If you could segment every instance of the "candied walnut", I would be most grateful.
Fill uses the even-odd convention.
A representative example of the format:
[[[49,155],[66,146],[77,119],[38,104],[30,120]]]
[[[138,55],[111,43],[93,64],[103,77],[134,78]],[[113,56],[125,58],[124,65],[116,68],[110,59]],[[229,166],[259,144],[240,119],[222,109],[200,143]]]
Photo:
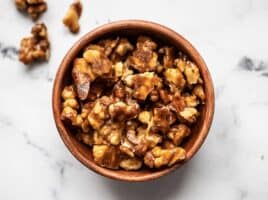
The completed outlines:
[[[30,64],[37,61],[46,61],[49,59],[50,53],[50,45],[48,40],[47,31],[45,24],[41,23],[34,25],[31,32],[33,36],[24,38],[21,40],[19,54],[19,60],[25,64]]]
[[[157,53],[153,51],[157,46],[150,38],[146,37],[139,37],[137,43],[137,49],[134,51],[132,56],[130,56],[128,61],[133,68],[134,68],[140,72],[153,71],[155,70],[158,64],[158,57]]]
[[[133,158],[134,156],[135,158],[134,150],[134,146],[130,141],[125,138],[123,138],[121,142],[121,145],[119,147],[120,152],[126,155],[128,155],[128,156]]]
[[[152,117],[152,113],[148,111],[143,111],[139,113],[138,117],[139,121],[145,124],[150,124],[151,122]]]
[[[94,161],[98,164],[104,167],[112,169],[118,169],[120,164],[120,153],[116,147],[107,145],[93,145],[93,153]]]
[[[134,48],[130,42],[129,43],[128,39],[124,38],[121,38],[119,41],[119,42],[115,50],[115,51],[118,55],[123,56],[129,51],[133,50]]]
[[[162,85],[161,79],[156,75],[152,72],[147,72],[139,74],[135,75],[130,75],[125,78],[124,81],[126,84],[128,86],[134,89],[134,95],[133,93],[134,98],[138,99],[139,100],[145,100],[149,94],[149,93],[153,91],[154,88],[160,88]]]
[[[173,124],[176,120],[176,116],[175,115],[168,107],[164,106],[163,106],[159,108],[154,108],[153,111],[153,121],[154,129],[159,130],[163,132],[166,132],[169,128],[169,126]]]
[[[199,103],[199,99],[198,101],[197,96],[193,95],[190,95],[188,94],[184,96],[184,99],[187,107],[196,107]]]
[[[186,56],[181,55],[180,58],[175,59],[174,61],[174,65],[182,72],[184,72],[187,64],[187,60]]]
[[[76,109],[80,108],[79,107],[79,105],[76,99],[66,99],[63,104],[63,107],[70,107]]]
[[[109,106],[109,113],[112,119],[118,121],[128,120],[134,118],[138,115],[139,109],[139,104],[132,102],[134,103],[128,103],[128,104],[124,102],[120,101],[114,103]]]
[[[90,86],[90,90],[88,95],[88,99],[92,101],[96,100],[98,98],[102,95],[104,88],[103,84],[100,82],[95,82],[97,81],[93,82]]]
[[[124,98],[126,94],[125,87],[122,82],[117,82],[114,87],[113,90],[113,95],[118,98],[121,99],[123,99]]]
[[[15,2],[17,9],[23,12],[26,12],[33,20],[37,20],[42,13],[44,13],[47,9],[47,4],[45,0],[15,0]]]
[[[83,54],[84,59],[91,65],[92,72],[97,76],[100,76],[110,74],[112,70],[112,63],[107,57],[104,52],[104,48],[100,47],[102,46],[94,45],[90,45]]]
[[[110,144],[115,145],[119,145],[121,140],[123,129],[124,131],[124,125],[119,123],[116,123],[109,121],[108,122],[104,124],[98,133],[106,139]]]
[[[199,113],[196,108],[188,107],[185,108],[180,112],[178,114],[179,119],[183,122],[193,123],[196,122],[197,118],[199,114]]]
[[[169,94],[166,90],[162,89],[159,91],[160,100],[161,99],[165,105],[166,104],[167,104],[172,101],[172,95]]]
[[[167,135],[168,135],[168,137],[172,140],[175,145],[180,145],[184,138],[189,136],[191,132],[190,128],[183,124],[178,124],[180,125],[176,125],[172,127],[169,131]]]
[[[117,39],[105,39],[100,41],[99,44],[100,45],[104,47],[104,52],[107,57],[109,56],[117,45],[119,41],[119,37],[115,38]]]
[[[181,111],[186,107],[186,103],[184,97],[179,94],[181,93],[175,93],[170,104],[170,108],[176,112],[177,112],[177,113]]]
[[[182,73],[181,73],[179,69],[173,68],[169,68],[165,70],[164,74],[165,78],[168,83],[173,84],[179,88],[180,89],[181,89],[185,86],[185,82],[186,82],[184,78]]]
[[[178,147],[171,149],[162,149],[162,148],[158,146],[154,148],[151,151],[147,152],[144,158],[144,162],[148,167],[153,168],[153,167],[158,168],[165,166],[171,166],[176,163],[180,161],[183,161],[186,157],[186,153],[184,149],[179,147]]]
[[[79,23],[79,19],[81,15],[82,11],[82,3],[78,0],[75,1],[75,2],[71,4],[68,10],[63,19],[63,24],[68,27],[69,30],[73,33],[77,33],[79,31],[80,27]]]
[[[162,142],[162,137],[159,135],[155,133],[151,132],[149,132],[148,128],[140,127],[136,129],[138,130],[136,131],[132,130],[128,130],[126,135],[128,140],[133,144],[134,153],[138,156],[143,156],[146,152],[147,150],[152,148],[154,147],[161,142]]]
[[[193,89],[192,93],[198,97],[202,102],[203,104],[205,100],[205,93],[202,85],[196,85]]]
[[[75,59],[72,72],[72,76],[75,84],[78,96],[80,100],[85,100],[88,96],[90,88],[90,83],[94,80],[91,80],[95,78],[86,61],[84,60],[86,59],[78,58],[80,59]]]
[[[61,95],[64,100],[71,99],[75,99],[76,95],[76,93],[73,85],[68,86],[64,87],[63,92],[62,90],[62,95]]]
[[[188,84],[190,85],[197,84],[200,78],[200,75],[198,67],[192,62],[188,61],[185,67],[184,73],[186,77],[187,81]]]
[[[137,45],[136,45],[138,49],[143,49],[144,51],[149,50],[156,50],[157,46],[157,45],[150,37],[144,36],[139,36],[137,40]]]
[[[159,48],[159,52],[160,54],[164,54],[163,59],[163,65],[165,68],[169,68],[173,67],[174,60],[175,56],[174,53],[175,55],[174,48],[172,47],[164,47],[160,49]]]
[[[124,68],[124,64],[121,62],[117,62],[117,64],[116,62],[114,66],[113,64],[113,68],[115,73],[115,77],[118,78],[122,77],[123,76]]]
[[[120,167],[126,170],[137,170],[141,168],[142,166],[142,161],[136,158],[127,158],[129,159],[125,159],[120,162]]]
[[[83,121],[82,117],[79,115],[78,115],[76,110],[70,107],[64,107],[62,112],[61,115],[61,119],[64,120],[71,121],[72,125],[75,126],[81,126],[81,125]]]
[[[93,134],[82,133],[78,133],[76,136],[76,138],[80,141],[81,141],[85,144],[91,146],[94,144]]]
[[[105,119],[107,119],[109,118],[108,107],[113,101],[114,100],[106,96],[104,96],[102,97],[96,101],[96,102],[88,116],[88,120],[90,125],[91,125],[93,129],[98,130],[104,123]]]

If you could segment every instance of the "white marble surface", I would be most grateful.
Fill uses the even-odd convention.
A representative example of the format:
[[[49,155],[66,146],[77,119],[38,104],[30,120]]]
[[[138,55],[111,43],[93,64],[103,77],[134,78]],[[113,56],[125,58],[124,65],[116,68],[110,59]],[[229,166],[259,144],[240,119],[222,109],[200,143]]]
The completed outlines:
[[[168,0],[164,1],[146,0],[138,0],[134,1],[118,0],[109,1],[99,0],[84,1],[84,11],[81,20],[81,32],[77,35],[72,35],[61,25],[61,19],[71,0],[48,1],[49,9],[41,18],[48,26],[52,47],[52,55],[49,63],[30,69],[18,62],[16,56],[16,51],[21,37],[29,34],[32,24],[31,20],[17,12],[11,0],[0,0],[0,136],[0,200],[34,199],[47,200],[96,199],[123,200],[151,199],[158,200],[162,199],[169,200],[181,199],[186,200],[205,200],[209,199],[226,200],[254,199],[263,200],[268,200],[268,97],[268,0],[205,0],[201,1],[189,0]],[[59,137],[53,121],[51,107],[51,92],[54,76],[61,60],[67,50],[79,37],[97,26],[111,21],[132,18],[150,20],[161,23],[172,28],[190,40],[203,56],[208,65],[215,83],[216,93],[216,110],[213,124],[209,136],[196,157],[183,167],[172,174],[153,182],[132,184],[114,181],[100,176],[90,171],[80,164],[68,151]]]

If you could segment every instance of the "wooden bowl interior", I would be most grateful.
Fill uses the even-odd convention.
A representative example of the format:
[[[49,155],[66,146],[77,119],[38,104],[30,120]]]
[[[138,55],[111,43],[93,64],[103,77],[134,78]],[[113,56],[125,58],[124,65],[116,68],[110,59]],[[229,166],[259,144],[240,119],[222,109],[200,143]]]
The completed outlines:
[[[214,106],[214,96],[212,82],[209,73],[203,60],[196,50],[184,38],[172,31],[166,28],[156,24],[140,23],[123,23],[107,25],[87,34],[73,46],[64,59],[56,76],[53,95],[53,107],[55,120],[60,134],[65,144],[76,158],[89,168],[100,174],[116,179],[130,181],[143,181],[157,178],[174,170],[183,163],[177,164],[169,168],[155,170],[151,170],[145,167],[138,171],[113,170],[100,167],[94,163],[92,156],[91,148],[79,142],[76,139],[68,127],[60,120],[61,104],[61,92],[63,88],[71,82],[71,76],[72,62],[76,56],[80,56],[84,47],[90,43],[93,43],[100,39],[107,37],[123,36],[129,38],[133,38],[143,34],[151,37],[159,43],[174,46],[188,55],[190,59],[198,65],[201,73],[204,80],[205,92],[207,96],[206,104],[201,107],[201,114],[197,122],[193,127],[192,135],[183,143],[183,147],[186,149],[187,157],[186,162],[194,155],[201,145],[207,134],[211,123]]]

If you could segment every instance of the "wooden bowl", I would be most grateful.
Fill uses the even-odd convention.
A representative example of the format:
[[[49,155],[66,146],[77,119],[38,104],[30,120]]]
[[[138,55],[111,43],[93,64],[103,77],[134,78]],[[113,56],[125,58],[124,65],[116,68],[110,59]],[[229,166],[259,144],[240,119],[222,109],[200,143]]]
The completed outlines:
[[[155,23],[137,20],[126,20],[111,23],[101,26],[83,36],[79,41],[75,43],[71,49],[67,53],[59,67],[54,83],[53,94],[52,98],[53,104],[53,110],[55,122],[60,135],[63,141],[72,154],[83,164],[90,169],[100,174],[110,178],[126,181],[146,181],[158,178],[173,171],[191,159],[196,153],[204,141],[209,131],[211,125],[214,112],[214,92],[212,80],[210,74],[204,61],[196,49],[185,39],[182,36],[168,28]],[[138,171],[113,170],[101,167],[96,164],[93,159],[91,149],[78,141],[60,119],[61,109],[61,92],[64,86],[66,86],[71,79],[71,73],[72,63],[75,57],[80,54],[83,48],[90,43],[103,37],[121,35],[129,37],[138,35],[143,34],[153,37],[157,41],[172,45],[178,48],[188,55],[192,61],[196,63],[199,68],[203,78],[206,97],[206,104],[202,107],[200,116],[198,121],[193,128],[193,133],[183,146],[187,150],[186,159],[183,163],[179,163],[171,167],[157,170],[152,170],[144,168]]]

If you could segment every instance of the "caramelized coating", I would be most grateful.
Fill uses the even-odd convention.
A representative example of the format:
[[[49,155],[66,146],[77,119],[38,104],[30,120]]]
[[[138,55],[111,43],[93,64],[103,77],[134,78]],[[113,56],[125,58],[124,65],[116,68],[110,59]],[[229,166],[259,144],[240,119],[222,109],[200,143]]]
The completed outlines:
[[[31,32],[32,36],[24,38],[21,40],[19,52],[19,60],[25,64],[31,64],[38,61],[48,61],[50,54],[50,44],[48,38],[47,29],[44,23],[39,23],[34,25]]]
[[[78,0],[75,1],[75,2],[71,4],[63,19],[63,24],[73,33],[77,33],[79,30],[80,29],[79,20],[80,17],[82,12],[82,3]]]
[[[137,170],[141,168],[142,166],[142,161],[136,158],[129,158],[122,160],[120,163],[120,167],[126,170]]]
[[[134,98],[138,99],[139,100],[145,100],[149,94],[149,93],[153,91],[154,88],[160,88],[162,84],[160,78],[152,72],[144,72],[146,73],[141,73],[137,75],[131,75],[127,76],[124,80],[126,85],[134,89],[134,95],[133,93]]]
[[[111,169],[118,169],[120,164],[120,154],[117,148],[113,146],[105,145],[93,145],[93,153],[94,161],[100,165]]]
[[[28,14],[32,19],[33,20],[37,20],[43,12],[44,13],[47,9],[47,5],[46,0],[15,0],[15,4],[18,10],[19,10]]]
[[[145,154],[144,161],[145,165],[146,165],[151,168],[159,168],[165,166],[171,166],[176,163],[180,161],[183,161],[186,157],[186,153],[184,149],[179,147],[177,147],[170,149],[162,149],[161,147],[157,146],[150,151]]]
[[[137,170],[141,169],[143,165],[149,168],[155,168],[170,167],[176,163],[181,162],[186,158],[186,153],[183,147],[187,138],[191,136],[191,130],[198,118],[201,109],[206,100],[203,83],[198,67],[183,54],[171,46],[160,46],[150,38],[145,36],[139,36],[134,44],[130,39],[117,37],[113,38],[106,38],[93,44],[89,44],[81,53],[81,57],[74,59],[72,71],[72,85],[66,86],[62,92],[62,119],[77,129],[76,136],[78,140],[92,148],[94,161],[100,166],[112,169]]]
[[[189,136],[191,132],[190,128],[183,124],[178,124],[180,125],[176,125],[172,127],[169,131],[167,135],[168,135],[168,137],[172,140],[174,144],[178,146],[179,145],[180,145],[184,138]]]

